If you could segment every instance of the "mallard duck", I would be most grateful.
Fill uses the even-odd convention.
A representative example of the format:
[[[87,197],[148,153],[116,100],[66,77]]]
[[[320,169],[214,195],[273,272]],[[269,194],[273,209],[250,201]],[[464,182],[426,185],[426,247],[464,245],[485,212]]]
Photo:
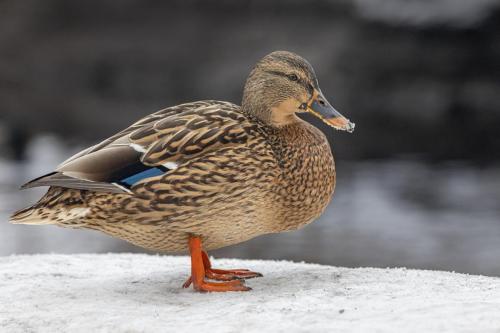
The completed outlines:
[[[309,224],[322,213],[332,197],[336,180],[334,162],[328,141],[320,130],[299,118],[298,113],[309,112],[334,128],[353,132],[354,125],[331,106],[320,90],[314,70],[306,60],[292,52],[276,51],[259,60],[245,83],[241,106],[222,101],[211,100],[188,103],[166,108],[143,118],[122,131],[66,160],[53,172],[28,182],[22,188],[49,186],[48,192],[34,205],[13,214],[10,222],[22,224],[53,224],[65,227],[94,229],[122,239],[144,248],[162,252],[189,252],[191,259],[191,275],[183,287],[193,286],[197,291],[248,291],[244,279],[263,275],[244,269],[223,270],[212,268],[207,251],[242,242],[263,234],[294,230]]]

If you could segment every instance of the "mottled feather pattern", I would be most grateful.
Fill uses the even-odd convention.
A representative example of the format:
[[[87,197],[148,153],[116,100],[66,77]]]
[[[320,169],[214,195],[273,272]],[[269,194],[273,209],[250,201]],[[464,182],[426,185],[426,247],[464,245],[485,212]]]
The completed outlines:
[[[56,224],[94,229],[125,239],[139,246],[159,251],[186,251],[187,237],[192,234],[202,235],[206,249],[217,248],[246,240],[260,234],[295,229],[310,222],[320,214],[330,199],[334,182],[333,161],[327,141],[319,130],[304,122],[282,128],[270,128],[251,116],[244,113],[235,104],[212,101],[206,101],[178,106],[160,111],[134,124],[127,129],[89,150],[102,149],[118,142],[122,144],[124,136],[130,142],[145,148],[141,161],[152,166],[174,161],[179,162],[179,167],[160,176],[145,179],[132,186],[130,194],[121,194],[51,188],[40,204],[47,211],[54,211],[53,205],[59,205],[64,210],[68,202],[60,199],[58,192],[76,198],[82,206],[90,208],[89,213],[75,221],[54,220]],[[47,206],[47,200],[53,200],[53,204]]]
[[[153,166],[162,165],[168,162],[177,162],[182,163],[203,153],[220,148],[245,143],[256,129],[255,124],[250,123],[246,117],[238,111],[238,107],[231,103],[208,101],[202,104],[197,102],[194,106],[186,104],[174,114],[168,113],[163,113],[163,117],[155,121],[154,120],[143,123],[141,127],[133,131],[129,135],[130,142],[137,144],[145,148],[146,152],[141,159],[144,164]]]
[[[275,124],[270,110],[278,103],[294,97],[302,98],[309,93],[302,85],[296,85],[287,79],[288,73],[302,71],[299,76],[310,85],[318,86],[311,66],[292,55],[278,51],[275,57],[264,58],[252,72],[245,87],[242,107],[231,103],[211,100],[182,104],[164,109],[143,118],[122,131],[72,157],[60,165],[55,172],[35,180],[32,186],[53,185],[37,204],[13,214],[13,223],[51,223],[64,226],[98,230],[154,251],[182,252],[187,250],[188,238],[193,235],[201,237],[205,249],[210,250],[241,242],[259,235],[297,229],[311,222],[321,214],[330,200],[335,187],[335,169],[328,141],[317,128],[297,118],[283,125]],[[269,71],[278,71],[282,74],[269,77]],[[280,84],[283,89],[272,89]]]

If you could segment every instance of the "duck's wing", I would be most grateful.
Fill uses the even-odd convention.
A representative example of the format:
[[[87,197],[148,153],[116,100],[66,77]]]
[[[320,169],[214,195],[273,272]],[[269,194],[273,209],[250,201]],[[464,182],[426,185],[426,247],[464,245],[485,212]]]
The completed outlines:
[[[33,180],[21,187],[26,188],[41,186],[54,186],[102,192],[121,193],[130,193],[133,185],[141,180],[157,176],[178,168],[182,164],[205,153],[225,147],[244,144],[257,131],[257,126],[251,122],[239,111],[239,107],[231,103],[216,101],[203,101],[179,105],[159,111],[144,118],[106,140],[75,155],[64,162],[53,172]]]

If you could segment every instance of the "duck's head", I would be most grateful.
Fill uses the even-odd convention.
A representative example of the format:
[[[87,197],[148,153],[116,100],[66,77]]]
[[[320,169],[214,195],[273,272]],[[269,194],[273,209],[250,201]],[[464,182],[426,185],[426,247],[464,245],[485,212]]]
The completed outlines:
[[[315,73],[311,65],[303,58],[293,53],[285,51],[277,51],[271,53],[260,60],[250,74],[245,85],[242,104],[243,109],[253,114],[263,121],[274,126],[283,126],[298,121],[296,113],[308,112],[319,118],[330,126],[340,130],[345,130],[352,133],[355,125],[333,108],[321,92]]]

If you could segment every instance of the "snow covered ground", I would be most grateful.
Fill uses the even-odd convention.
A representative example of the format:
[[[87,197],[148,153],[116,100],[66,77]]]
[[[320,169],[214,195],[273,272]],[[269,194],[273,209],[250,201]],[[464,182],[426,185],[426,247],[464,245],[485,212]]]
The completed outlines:
[[[500,278],[466,275],[446,272],[399,269],[345,268],[279,261],[214,260],[214,266],[229,268],[243,267],[262,272],[265,277],[247,281],[253,290],[247,293],[200,294],[180,287],[189,273],[189,261],[187,257],[156,256],[133,254],[110,254],[106,255],[44,255],[0,257],[0,332],[7,332],[200,332],[268,332],[348,331],[352,332],[500,332]]]

